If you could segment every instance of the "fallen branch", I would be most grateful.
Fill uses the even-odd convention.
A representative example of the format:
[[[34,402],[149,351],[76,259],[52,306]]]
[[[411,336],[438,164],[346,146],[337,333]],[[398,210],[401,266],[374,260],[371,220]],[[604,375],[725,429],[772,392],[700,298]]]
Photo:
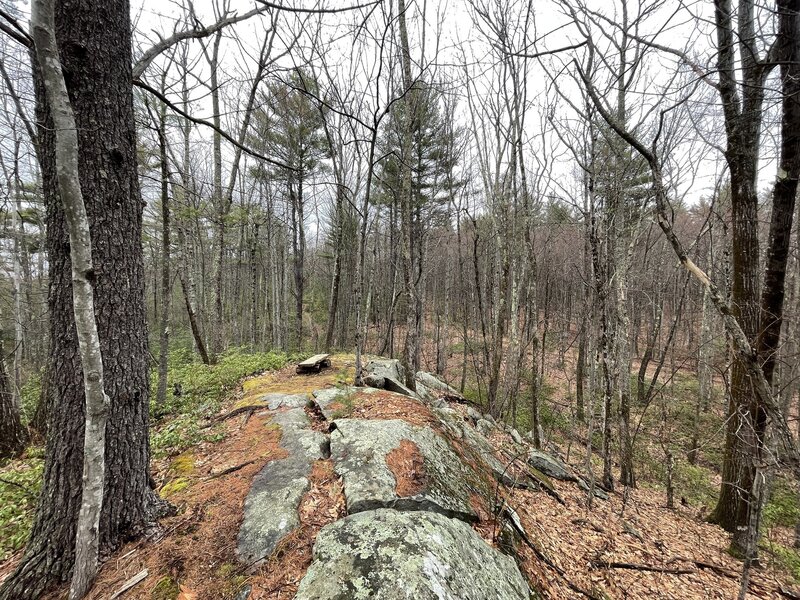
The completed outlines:
[[[37,494],[27,487],[21,484],[4,478],[0,478],[0,483],[13,486],[19,488],[29,496],[33,498],[37,498]]]
[[[800,600],[800,594],[792,590],[785,588],[781,586],[777,589],[780,596],[788,598],[792,600]]]
[[[655,566],[651,565],[632,563],[594,560],[590,563],[593,568],[608,569],[624,569],[659,573],[679,575],[692,574],[697,573],[697,569],[685,568],[672,568]]]
[[[709,570],[718,575],[735,581],[739,581],[741,577],[739,573],[731,571],[717,564],[677,556],[670,559],[668,562],[682,561],[694,564],[698,568],[704,570]],[[749,586],[759,588],[766,591],[774,591],[781,594],[783,593],[781,589],[773,587],[767,583],[757,581],[751,578],[749,581]]]
[[[693,563],[697,567],[704,570],[709,570],[718,575],[732,579],[737,580],[740,578],[740,574],[729,571],[718,565],[698,560],[679,558],[681,557],[672,558],[670,562],[677,560],[682,560]]]
[[[206,427],[206,428],[218,423],[222,422],[247,412],[268,408],[268,406],[264,404],[260,404],[256,405],[250,405],[239,407],[230,411],[227,413],[214,417]]]
[[[239,427],[240,430],[244,428],[255,411],[255,409],[250,409],[246,414]]]
[[[253,459],[232,467],[230,467],[219,472],[211,475],[206,478],[207,481],[227,475],[237,471],[256,462],[257,460]]]
[[[601,600],[601,598],[571,582],[565,571],[552,562],[548,557],[535,546],[526,533],[520,526],[516,519],[507,510],[504,506],[501,516],[512,525],[517,533],[523,541],[533,552],[538,559],[557,573],[571,590],[582,595],[591,600]]]
[[[606,534],[605,530],[601,527],[595,524],[587,519],[581,518],[571,519],[571,523],[578,526],[588,526],[596,532],[602,534]]]
[[[141,571],[126,581],[119,590],[112,595],[109,600],[114,600],[143,581],[150,574],[146,568]]]

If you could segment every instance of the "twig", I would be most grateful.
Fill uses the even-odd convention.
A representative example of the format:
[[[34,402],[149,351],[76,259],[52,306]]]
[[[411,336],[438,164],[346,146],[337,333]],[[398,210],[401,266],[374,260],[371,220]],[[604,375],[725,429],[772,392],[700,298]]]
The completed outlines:
[[[571,582],[567,576],[564,570],[559,567],[554,563],[542,552],[535,546],[528,536],[526,532],[519,527],[514,519],[505,515],[505,506],[502,515],[512,525],[526,545],[533,551],[537,558],[557,573],[565,582],[570,589],[592,600],[601,600],[601,598]]]
[[[655,566],[643,564],[594,560],[590,563],[593,568],[612,569],[625,569],[678,575],[693,574],[697,572],[697,569],[683,568],[672,568]]]
[[[257,405],[249,405],[236,408],[225,414],[214,417],[206,428],[211,426],[211,425],[219,423],[247,412],[268,408],[267,404],[261,404]]]
[[[26,486],[21,484],[4,478],[0,478],[0,482],[9,485],[14,486],[20,489],[30,496],[36,499],[36,494]]]
[[[126,581],[119,590],[112,595],[109,600],[114,600],[122,595],[129,590],[137,585],[150,575],[146,568],[141,571]]]
[[[255,459],[253,459],[232,467],[223,470],[215,474],[211,475],[206,478],[206,481],[221,477],[232,473],[257,462]]]

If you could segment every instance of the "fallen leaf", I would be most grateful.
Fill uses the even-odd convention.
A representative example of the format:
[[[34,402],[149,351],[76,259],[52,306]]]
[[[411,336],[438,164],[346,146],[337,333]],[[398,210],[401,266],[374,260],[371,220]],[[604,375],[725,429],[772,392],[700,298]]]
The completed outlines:
[[[176,600],[197,600],[198,595],[185,586],[181,585],[180,588],[180,592]]]

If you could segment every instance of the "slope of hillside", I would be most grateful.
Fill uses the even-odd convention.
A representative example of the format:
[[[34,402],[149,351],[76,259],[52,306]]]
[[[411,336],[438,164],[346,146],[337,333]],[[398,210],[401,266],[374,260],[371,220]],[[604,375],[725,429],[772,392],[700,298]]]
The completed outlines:
[[[293,366],[248,379],[210,422],[223,429],[217,441],[205,441],[155,464],[160,491],[178,510],[147,538],[129,544],[107,559],[89,598],[176,599],[471,598],[522,598],[533,597],[559,599],[736,598],[741,564],[726,553],[727,537],[721,529],[703,522],[694,508],[664,509],[662,491],[647,489],[607,494],[598,488],[588,501],[592,481],[578,464],[566,464],[552,447],[549,454],[534,451],[526,438],[443,390],[428,393],[426,402],[384,389],[352,388],[353,357],[337,354],[330,369],[312,375],[296,375]],[[749,598],[793,597],[790,575],[767,563],[753,575]]]

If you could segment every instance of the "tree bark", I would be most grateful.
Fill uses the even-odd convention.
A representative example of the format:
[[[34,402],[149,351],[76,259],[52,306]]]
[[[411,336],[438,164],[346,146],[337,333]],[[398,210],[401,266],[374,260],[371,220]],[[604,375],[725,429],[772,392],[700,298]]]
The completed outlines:
[[[414,217],[412,179],[412,155],[414,131],[416,124],[416,91],[413,87],[414,83],[411,72],[411,60],[406,17],[406,0],[397,0],[403,86],[408,93],[402,102],[404,119],[402,123],[404,127],[401,152],[401,185],[400,198],[403,276],[406,301],[406,326],[404,350],[402,356],[402,362],[405,369],[406,379],[405,383],[411,390],[415,389],[415,374],[419,367],[418,358],[419,354],[418,323],[417,311],[418,307],[417,291],[414,262]]]
[[[54,169],[65,218],[69,241],[72,284],[72,307],[78,341],[85,395],[85,415],[83,457],[82,492],[75,539],[75,561],[69,595],[70,600],[78,600],[86,594],[97,572],[99,555],[99,526],[104,492],[106,427],[109,399],[104,390],[102,357],[94,308],[93,292],[94,272],[92,261],[92,243],[79,174],[79,148],[76,124],[60,61],[56,39],[53,0],[38,0],[32,4],[31,27],[41,79],[54,128]]]
[[[733,316],[739,324],[750,345],[755,346],[759,327],[758,280],[759,250],[757,226],[758,200],[756,186],[756,169],[764,92],[764,81],[768,72],[748,45],[754,36],[753,4],[750,0],[739,3],[738,28],[734,31],[731,0],[715,0],[715,15],[717,38],[719,89],[724,111],[727,144],[725,156],[729,167],[732,199],[732,261],[733,265],[732,302]],[[760,419],[750,420],[748,415],[760,412],[748,373],[748,365],[736,359],[732,368],[730,397],[722,478],[723,482],[718,503],[708,519],[731,532],[748,527],[748,491],[752,486],[754,470],[748,464],[748,456],[754,448],[746,448],[740,432],[753,433],[756,439],[764,434],[755,430]],[[735,56],[737,39],[742,52],[741,71],[743,80],[740,87],[736,79]]]
[[[103,363],[104,387],[110,401],[106,430],[104,503],[100,515],[98,541],[101,552],[111,550],[138,533],[153,519],[161,503],[149,486],[148,357],[141,236],[142,203],[137,178],[132,92],[130,7],[127,0],[58,0],[55,4],[55,34],[74,114],[80,154],[79,173],[91,236],[93,270],[89,275],[94,287],[94,309]],[[21,600],[38,598],[49,584],[68,580],[76,558],[74,544],[81,501],[84,430],[84,386],[72,299],[72,270],[69,239],[56,176],[55,128],[40,77],[37,73],[37,113],[42,151],[43,188],[47,212],[47,247],[49,258],[50,364],[54,365],[49,382],[49,431],[58,433],[47,438],[41,499],[28,545],[19,566],[0,588],[0,599]]]

